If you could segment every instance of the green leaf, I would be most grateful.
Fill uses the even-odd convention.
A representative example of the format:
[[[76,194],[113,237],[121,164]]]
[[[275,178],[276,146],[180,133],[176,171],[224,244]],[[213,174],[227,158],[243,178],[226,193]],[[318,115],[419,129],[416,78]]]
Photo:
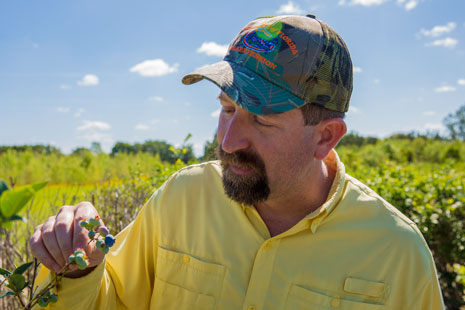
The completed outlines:
[[[18,293],[20,293],[28,284],[28,283],[23,275],[17,274],[12,274],[9,278],[9,284],[6,286],[13,290],[13,292]]]
[[[14,293],[10,291],[9,291],[2,293],[1,295],[0,293],[0,298],[2,298],[6,296],[10,296],[14,295]]]
[[[27,219],[18,215],[13,215],[13,216],[6,220],[7,221],[15,221],[20,220],[26,223],[27,223]]]
[[[5,269],[1,268],[0,269],[0,274],[6,277],[8,277],[11,273],[11,272]]]
[[[0,227],[2,227],[8,230],[11,230],[12,226],[12,222],[17,220],[21,220],[26,223],[27,223],[27,219],[18,215],[14,215],[8,219],[4,219],[0,217]]]
[[[34,262],[30,262],[26,263],[16,268],[13,272],[13,274],[23,274],[33,263]]]
[[[19,189],[15,189],[9,190],[4,192],[0,198],[0,210],[4,219],[8,219],[17,214],[28,202],[34,195],[37,191],[43,188],[48,182],[39,183],[23,187]]]
[[[11,230],[12,228],[12,222],[7,220],[2,220],[4,219],[0,218],[0,227],[5,228],[7,230]]]
[[[183,143],[185,144],[192,136],[193,135],[189,133],[185,138]]]
[[[1,195],[4,191],[9,190],[9,188],[7,184],[4,182],[6,181],[0,180],[0,197]]]

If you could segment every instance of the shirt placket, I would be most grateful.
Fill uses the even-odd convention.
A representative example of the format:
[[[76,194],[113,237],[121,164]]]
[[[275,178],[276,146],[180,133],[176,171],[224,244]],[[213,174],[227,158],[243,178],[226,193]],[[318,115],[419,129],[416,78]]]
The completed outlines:
[[[254,261],[252,270],[247,290],[242,309],[245,310],[263,310],[270,283],[274,266],[274,263],[281,238],[272,238],[265,241],[258,250]]]

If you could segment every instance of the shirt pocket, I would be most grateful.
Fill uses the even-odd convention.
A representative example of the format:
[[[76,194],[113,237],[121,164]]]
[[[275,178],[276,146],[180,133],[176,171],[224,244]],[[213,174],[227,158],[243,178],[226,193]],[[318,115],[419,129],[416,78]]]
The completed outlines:
[[[332,309],[343,310],[383,310],[385,309],[384,305],[374,304],[365,302],[349,300],[337,295],[330,296],[293,284],[292,284],[289,291],[286,303],[285,310],[328,310]]]
[[[222,289],[224,278],[226,268],[222,265],[203,260],[187,253],[183,253],[159,247],[157,257],[154,291],[151,302],[151,309],[156,310],[166,310],[177,309],[175,310],[192,309],[211,310],[215,309],[216,301],[219,297]]]

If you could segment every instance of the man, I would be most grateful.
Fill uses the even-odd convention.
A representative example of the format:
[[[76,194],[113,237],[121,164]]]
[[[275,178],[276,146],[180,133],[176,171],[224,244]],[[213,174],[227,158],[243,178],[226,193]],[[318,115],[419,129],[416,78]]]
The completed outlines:
[[[85,247],[91,262],[88,269],[69,272],[59,288],[56,309],[219,309],[267,310],[280,309],[355,309],[359,310],[404,309],[443,309],[442,297],[431,252],[415,224],[363,184],[348,175],[333,148],[347,131],[342,116],[348,109],[352,86],[352,63],[345,43],[329,26],[310,15],[259,18],[249,23],[232,42],[224,61],[200,69],[182,78],[185,85],[207,78],[221,88],[219,98],[222,109],[218,125],[219,161],[190,166],[174,174],[151,198],[133,222],[117,236],[115,246],[105,259],[91,246]],[[98,212],[88,202],[74,206],[65,206],[36,230],[31,239],[32,252],[50,269],[58,271],[75,248],[87,246],[87,235],[78,225],[79,220],[95,216]]]

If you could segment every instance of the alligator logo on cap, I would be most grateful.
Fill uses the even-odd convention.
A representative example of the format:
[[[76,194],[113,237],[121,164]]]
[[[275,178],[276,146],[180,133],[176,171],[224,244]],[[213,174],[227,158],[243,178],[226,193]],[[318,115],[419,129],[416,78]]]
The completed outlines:
[[[270,52],[275,49],[278,42],[276,30],[279,30],[276,28],[270,29],[270,27],[265,28],[259,28],[256,30],[251,32],[244,37],[243,42],[245,46],[255,51],[260,52]]]

